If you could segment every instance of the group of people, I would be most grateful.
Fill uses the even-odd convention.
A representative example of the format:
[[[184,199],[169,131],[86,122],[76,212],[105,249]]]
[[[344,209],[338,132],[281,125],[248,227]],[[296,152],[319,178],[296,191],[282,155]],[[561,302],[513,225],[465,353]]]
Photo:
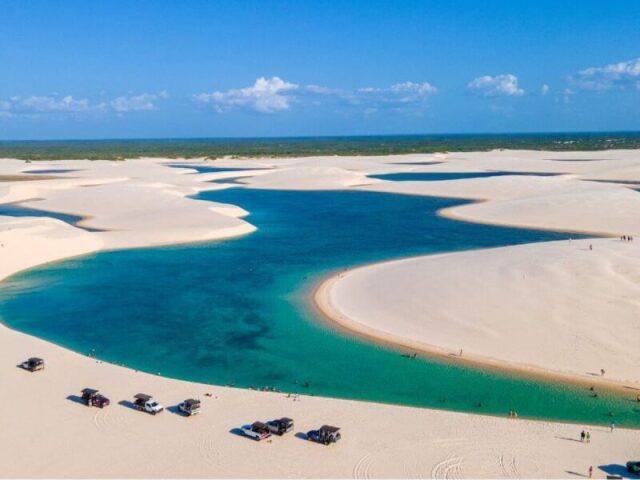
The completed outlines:
[[[625,241],[630,242],[628,241],[633,241],[633,236],[627,235],[623,235],[620,237],[621,241]]]
[[[514,410],[510,409],[508,413],[508,417],[511,418],[517,418],[518,416],[517,412]]]
[[[590,443],[591,435],[589,431],[582,430],[580,436],[581,443],[582,442]],[[610,432],[613,433],[616,427],[616,424],[612,421],[609,425]]]
[[[581,441],[582,442],[590,443],[591,435],[589,431],[582,430],[580,435]]]

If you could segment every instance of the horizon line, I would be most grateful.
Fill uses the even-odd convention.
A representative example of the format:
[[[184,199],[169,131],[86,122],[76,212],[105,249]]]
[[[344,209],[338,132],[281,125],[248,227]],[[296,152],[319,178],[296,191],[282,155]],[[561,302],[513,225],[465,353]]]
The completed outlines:
[[[488,137],[539,135],[602,135],[611,134],[640,135],[640,130],[569,130],[565,131],[525,131],[503,132],[477,132],[439,133],[381,134],[331,135],[301,135],[281,136],[277,135],[271,136],[232,136],[180,137],[116,137],[92,138],[30,139],[26,138],[10,139],[0,139],[0,144],[26,142],[34,143],[59,142],[97,142],[120,141],[178,141],[201,140],[239,141],[244,140],[274,140],[337,139],[351,138],[362,139],[383,137],[388,138],[431,137],[456,137],[469,136]]]

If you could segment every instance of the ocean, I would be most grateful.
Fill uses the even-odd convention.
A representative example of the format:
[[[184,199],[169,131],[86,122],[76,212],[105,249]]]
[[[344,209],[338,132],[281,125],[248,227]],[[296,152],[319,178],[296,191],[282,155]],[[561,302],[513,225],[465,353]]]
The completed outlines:
[[[218,138],[162,139],[96,140],[14,141],[0,141],[0,158],[14,158],[30,160],[83,159],[108,159],[113,160],[146,156],[173,158],[190,158],[201,157],[220,158],[225,156],[240,157],[268,157],[273,156],[286,157],[324,155],[378,155],[456,151],[483,151],[495,149],[522,149],[564,151],[640,148],[640,132],[583,132],[577,133],[466,134],[434,135],[403,135],[273,138]]]

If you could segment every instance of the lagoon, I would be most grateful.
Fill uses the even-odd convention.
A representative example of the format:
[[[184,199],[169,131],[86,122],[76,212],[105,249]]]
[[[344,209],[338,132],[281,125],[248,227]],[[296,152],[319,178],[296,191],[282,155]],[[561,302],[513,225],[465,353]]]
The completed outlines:
[[[308,299],[314,285],[331,272],[369,262],[426,254],[569,238],[569,234],[497,227],[459,222],[438,216],[437,211],[463,202],[455,200],[371,192],[343,191],[309,192],[231,188],[201,193],[197,198],[237,205],[252,213],[247,220],[259,228],[256,232],[241,238],[193,245],[106,252],[48,265],[20,273],[0,284],[0,319],[11,328],[41,337],[74,350],[137,369],[191,381],[256,388],[270,387],[289,392],[500,415],[514,408],[522,417],[608,424],[614,411],[617,425],[640,426],[640,414],[631,401],[616,395],[603,394],[596,400],[582,387],[569,387],[427,359],[408,360],[398,351],[367,342],[336,331],[318,318]]]

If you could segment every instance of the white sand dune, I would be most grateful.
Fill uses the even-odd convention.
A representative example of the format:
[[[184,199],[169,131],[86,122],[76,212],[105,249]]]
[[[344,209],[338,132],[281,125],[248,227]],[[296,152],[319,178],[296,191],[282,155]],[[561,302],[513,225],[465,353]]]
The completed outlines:
[[[253,188],[299,190],[317,190],[342,189],[353,186],[371,183],[375,181],[368,178],[363,174],[350,171],[344,168],[325,166],[305,166],[307,165],[280,169],[246,179],[243,183]]]
[[[591,445],[575,441],[582,426],[529,421],[311,397],[287,398],[283,395],[200,385],[144,374],[84,357],[38,339],[0,327],[0,477],[152,477],[315,477],[556,478],[585,474],[592,464],[597,478],[616,470],[636,453],[640,432],[593,427]],[[637,245],[608,239],[592,241],[595,250],[583,251],[585,242],[527,246],[419,259],[364,268],[335,281],[328,294],[336,297],[332,307],[372,328],[407,339],[457,351],[463,338],[469,354],[581,375],[593,369],[607,368],[607,377],[638,381],[632,365],[637,364],[637,297],[639,259]],[[507,151],[382,157],[189,161],[183,163],[270,170],[242,172],[248,188],[318,189],[363,188],[405,193],[483,199],[483,203],[461,206],[449,212],[476,221],[525,224],[617,234],[637,232],[637,222],[631,213],[640,194],[622,185],[586,182],[581,179],[634,179],[640,163],[638,151],[556,153]],[[0,203],[29,201],[29,207],[81,215],[86,225],[107,231],[91,233],[51,218],[0,218],[0,278],[34,265],[101,250],[215,239],[252,232],[249,216],[239,207],[189,199],[199,191],[226,188],[207,181],[239,175],[193,174],[193,170],[169,168],[176,160],[142,159],[122,162],[61,161],[31,164],[13,160],[0,160],[0,175],[12,176],[39,169],[75,169],[51,179],[22,182],[0,182]],[[327,449],[292,436],[258,444],[229,432],[242,424],[284,415],[294,417],[301,432],[327,422],[343,427],[344,440]],[[566,173],[564,178],[508,177],[411,184],[367,179],[367,174],[400,171],[474,171],[503,170]],[[154,418],[116,403],[144,390],[170,406],[191,395],[204,399],[204,413],[188,420],[168,411]],[[99,388],[115,402],[105,410],[89,409],[68,398],[88,386]],[[14,366],[31,354],[46,358],[47,370],[31,375]],[[526,311],[518,317],[522,330],[513,330],[513,311]],[[564,353],[553,348],[577,338]],[[412,315],[419,310],[433,312],[433,316]],[[388,292],[371,290],[387,284]],[[370,315],[373,304],[381,311]]]
[[[605,379],[640,387],[640,352],[637,347],[640,334],[640,243],[623,242],[618,239],[564,241],[423,257],[374,265],[342,273],[329,290],[326,302],[338,320],[347,319],[349,328],[367,327],[362,332],[418,348],[435,349],[446,354],[464,351],[464,357],[493,363],[516,364],[525,369],[537,368],[574,374],[589,382],[600,379],[600,369],[606,369]]]

